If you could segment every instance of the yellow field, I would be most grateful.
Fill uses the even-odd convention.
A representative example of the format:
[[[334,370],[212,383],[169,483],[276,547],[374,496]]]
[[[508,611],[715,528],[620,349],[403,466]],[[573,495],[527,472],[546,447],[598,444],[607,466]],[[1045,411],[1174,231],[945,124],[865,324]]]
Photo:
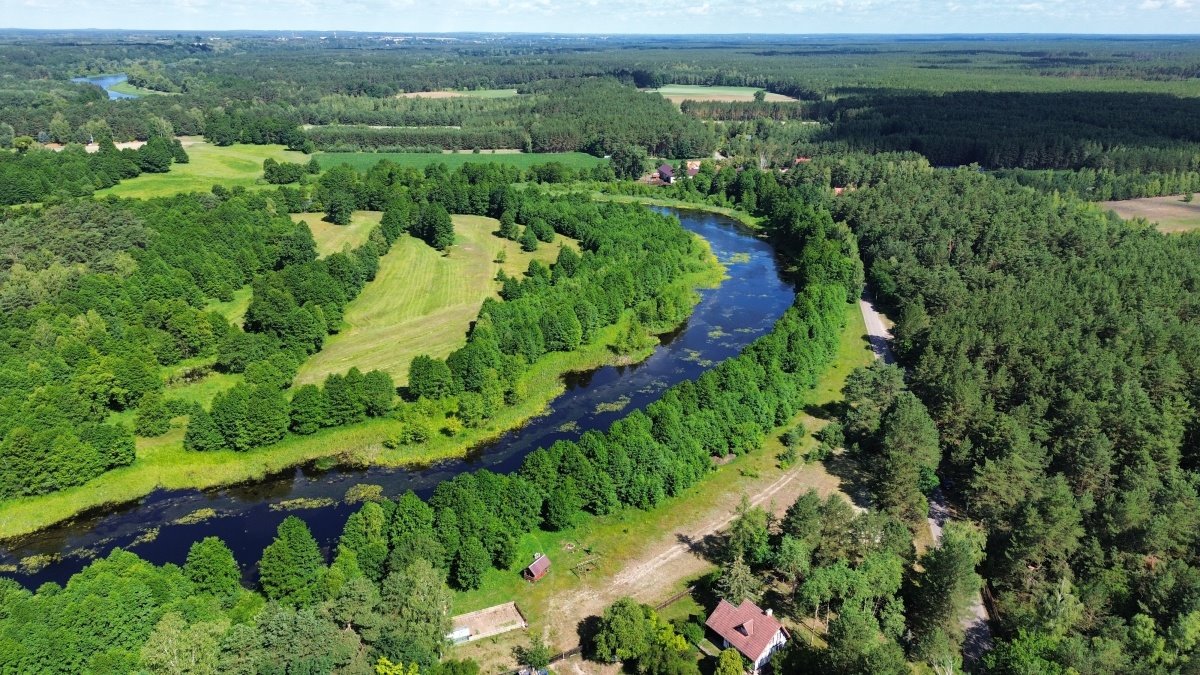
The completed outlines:
[[[1111,210],[1124,219],[1142,218],[1154,224],[1157,229],[1165,233],[1180,233],[1200,229],[1200,201],[1185,202],[1181,196],[1162,197],[1102,202],[1101,207]]]
[[[382,212],[374,211],[358,211],[353,214],[350,225],[335,225],[324,220],[324,213],[291,214],[293,221],[307,224],[315,239],[318,255],[323,257],[342,250],[346,246],[356,248],[367,241],[373,228],[381,222]]]
[[[494,262],[500,250],[506,251],[505,272],[513,276],[522,273],[533,258],[552,263],[565,239],[561,237],[552,245],[543,244],[532,254],[522,252],[518,243],[495,237],[498,221],[486,217],[455,215],[454,219],[457,241],[445,256],[414,237],[402,237],[394,243],[390,252],[382,258],[378,275],[346,309],[343,331],[327,340],[323,349],[304,364],[294,382],[301,384],[321,382],[329,373],[344,372],[354,366],[363,371],[378,369],[388,372],[402,385],[406,380],[410,359],[422,353],[441,358],[465,344],[466,332],[484,300],[498,292],[499,284],[494,280],[502,264]]]

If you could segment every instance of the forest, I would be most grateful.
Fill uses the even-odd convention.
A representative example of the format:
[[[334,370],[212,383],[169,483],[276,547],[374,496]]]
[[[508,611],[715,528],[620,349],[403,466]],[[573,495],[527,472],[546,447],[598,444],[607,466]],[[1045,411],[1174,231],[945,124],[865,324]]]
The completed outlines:
[[[222,34],[0,31],[0,506],[68,494],[95,479],[127,473],[169,442],[185,457],[255,461],[290,443],[380,425],[371,451],[418,456],[432,442],[493,434],[504,414],[534,400],[528,387],[545,365],[589,349],[628,369],[687,320],[699,298],[691,280],[714,268],[714,252],[654,205],[691,206],[734,216],[772,248],[796,293],[790,307],[741,351],[639,405],[567,438],[533,445],[513,462],[445,472],[425,487],[338,504],[340,537],[326,549],[303,512],[283,519],[268,547],[251,561],[214,536],[183,543],[175,562],[156,563],[116,548],[65,581],[32,588],[0,576],[0,673],[480,673],[446,643],[455,602],[498,592],[488,581],[523,564],[523,543],[627,514],[633,520],[750,469],[737,461],[783,447],[771,472],[817,467],[837,474],[838,487],[765,507],[745,499],[713,539],[692,545],[710,571],[686,581],[700,606],[752,598],[777,611],[799,637],[775,657],[774,673],[1188,674],[1200,661],[1200,233],[1165,235],[1143,221],[1124,221],[1093,202],[1193,193],[1200,188],[1200,41],[1185,37],[669,37],[439,36]],[[421,349],[402,378],[361,363],[294,385],[303,363],[350,329],[346,310],[377,279],[386,256],[410,244],[435,262],[466,255],[460,216],[491,217],[481,282],[488,289],[445,351]],[[596,614],[579,634],[583,658],[643,674],[740,673],[737,652],[701,657],[702,624],[623,597]],[[215,176],[210,190],[142,200],[96,195],[103,189],[191,169],[236,145],[304,153],[252,162],[238,188]],[[847,336],[847,316],[867,288],[892,320],[894,363],[842,370],[831,404],[812,403]],[[123,72],[138,96],[117,101],[73,77]],[[753,88],[759,95],[705,94],[677,102],[649,89],[669,85]],[[976,653],[963,616],[981,591],[992,640]],[[550,650],[533,632],[511,660],[546,664]],[[579,151],[597,163],[577,169],[533,154]],[[522,169],[491,159],[490,149],[529,155]],[[928,520],[942,504],[952,516],[931,542]],[[299,476],[361,458],[329,454]],[[475,150],[470,161],[450,170],[439,154]],[[318,246],[322,228],[347,236],[347,246]],[[647,178],[665,162],[674,181]],[[420,153],[416,166],[384,153]],[[507,268],[506,256],[544,254]]]

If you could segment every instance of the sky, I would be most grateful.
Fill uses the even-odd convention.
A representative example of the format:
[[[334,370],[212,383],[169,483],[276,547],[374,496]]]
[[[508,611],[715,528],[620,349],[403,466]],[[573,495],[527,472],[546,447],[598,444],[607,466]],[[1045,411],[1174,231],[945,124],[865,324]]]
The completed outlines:
[[[111,28],[204,31],[256,29],[428,32],[670,33],[1111,33],[1200,34],[1200,0],[347,0],[119,0],[0,0],[0,25],[13,28]]]

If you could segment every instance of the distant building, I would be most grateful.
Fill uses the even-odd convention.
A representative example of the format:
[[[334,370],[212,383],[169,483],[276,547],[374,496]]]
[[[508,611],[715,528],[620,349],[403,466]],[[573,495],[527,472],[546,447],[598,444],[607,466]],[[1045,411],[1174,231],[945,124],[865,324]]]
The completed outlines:
[[[724,648],[735,648],[752,663],[749,673],[757,675],[769,661],[774,653],[786,643],[790,636],[770,610],[764,611],[751,601],[745,600],[736,607],[723,599],[706,621],[706,626],[722,639]]]
[[[669,163],[665,163],[658,168],[658,176],[663,183],[670,184],[674,182],[674,170]]]
[[[534,561],[523,571],[523,577],[530,582],[536,582],[546,575],[551,565],[550,559],[542,553],[538,553],[535,557]]]

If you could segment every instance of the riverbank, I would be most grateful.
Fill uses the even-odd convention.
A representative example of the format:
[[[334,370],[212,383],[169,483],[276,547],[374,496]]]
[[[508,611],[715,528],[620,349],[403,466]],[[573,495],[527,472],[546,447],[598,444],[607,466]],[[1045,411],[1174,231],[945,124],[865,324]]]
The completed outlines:
[[[823,496],[836,492],[845,495],[843,480],[817,461],[783,468],[776,458],[784,449],[779,436],[800,422],[809,432],[801,446],[802,455],[818,445],[812,434],[829,421],[818,415],[842,399],[841,390],[850,371],[870,363],[873,357],[863,316],[856,306],[848,306],[838,354],[806,398],[808,405],[791,420],[767,435],[762,447],[717,468],[688,490],[646,511],[627,509],[608,516],[590,517],[581,526],[557,532],[535,531],[518,540],[518,566],[536,551],[552,556],[552,571],[535,585],[524,582],[518,570],[487,570],[481,589],[454,594],[453,614],[515,600],[529,623],[529,630],[455,646],[450,655],[455,658],[474,658],[485,672],[503,672],[512,667],[512,648],[527,643],[529,634],[543,636],[557,652],[578,646],[578,626],[590,616],[597,615],[618,598],[627,596],[651,605],[665,601],[717,567],[694,544],[726,529],[743,494],[754,504],[780,515],[800,494],[814,488]]]
[[[623,326],[633,317],[630,309],[619,323],[601,331],[596,341],[572,353],[552,353],[542,358],[524,375],[527,397],[519,403],[503,409],[482,428],[465,430],[452,437],[440,436],[422,446],[387,449],[382,443],[400,430],[400,423],[387,417],[350,426],[324,430],[310,436],[290,436],[278,444],[241,453],[231,452],[196,453],[182,450],[183,426],[176,426],[169,434],[140,443],[135,464],[111,471],[81,486],[41,496],[18,498],[0,502],[0,541],[18,539],[83,515],[138,501],[156,490],[205,490],[254,482],[299,466],[321,461],[322,466],[354,466],[417,467],[467,456],[471,450],[523,425],[546,412],[548,404],[567,389],[562,377],[570,373],[593,370],[608,365],[623,365],[643,360],[653,354],[653,347],[636,354],[617,356],[611,348]],[[683,277],[675,283],[689,289],[714,288],[724,279],[725,269],[709,250],[707,269]]]

